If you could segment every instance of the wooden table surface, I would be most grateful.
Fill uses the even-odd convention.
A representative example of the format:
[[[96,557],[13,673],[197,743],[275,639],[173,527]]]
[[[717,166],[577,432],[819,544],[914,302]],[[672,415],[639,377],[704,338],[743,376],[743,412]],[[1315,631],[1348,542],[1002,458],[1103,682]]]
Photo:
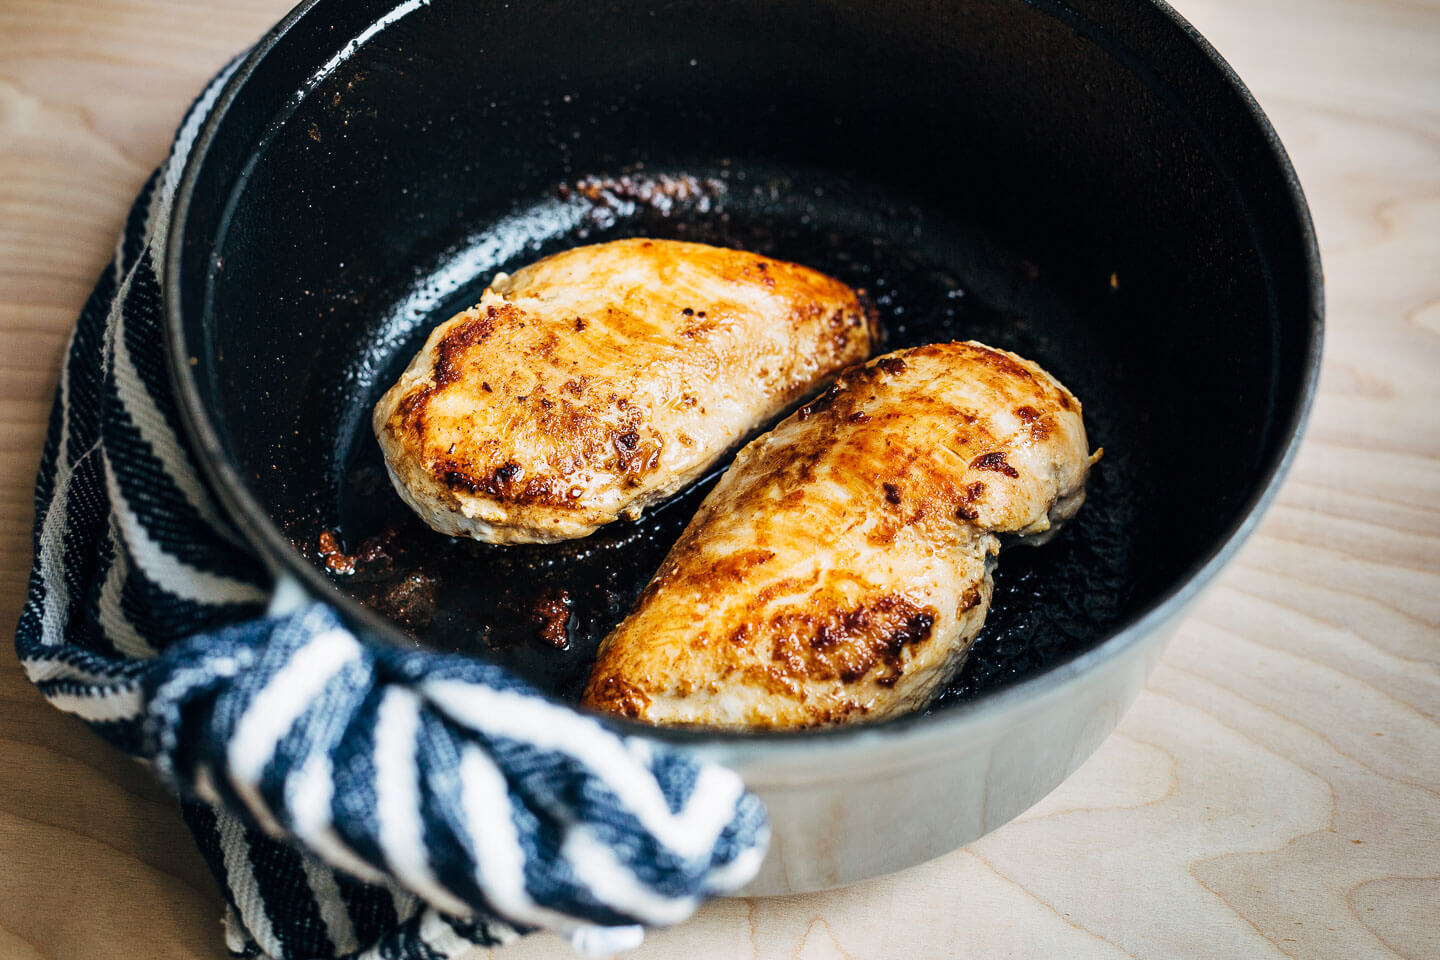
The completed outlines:
[[[1121,727],[1077,774],[1029,813],[969,847],[897,875],[826,894],[710,904],[683,926],[653,934],[634,958],[673,958],[1191,957],[1440,958],[1440,228],[1440,5],[1430,0],[1178,0],[1178,5],[1245,78],[1286,142],[1312,206],[1327,272],[1328,334],[1320,395],[1304,446],[1276,504],[1250,543],[1185,623]],[[283,13],[290,0],[0,0],[0,623],[18,618],[30,559],[31,485],[63,343],[90,285],[108,259],[129,200],[164,153],[173,124],[206,77]],[[0,657],[0,957],[220,957],[219,898],[169,798],[139,767],[42,702],[25,682],[7,642]],[[498,960],[564,955],[558,940],[539,937],[493,953]]]

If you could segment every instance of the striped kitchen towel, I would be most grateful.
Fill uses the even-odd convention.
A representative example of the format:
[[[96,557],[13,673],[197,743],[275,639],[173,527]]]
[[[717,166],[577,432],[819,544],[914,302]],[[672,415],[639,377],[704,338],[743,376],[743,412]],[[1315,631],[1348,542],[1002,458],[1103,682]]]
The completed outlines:
[[[227,944],[240,957],[440,959],[537,929],[557,931],[582,950],[609,951],[638,943],[641,926],[682,921],[708,895],[736,889],[756,873],[768,834],[763,809],[732,771],[610,732],[588,717],[549,703],[501,668],[463,657],[373,644],[350,632],[325,605],[272,603],[269,579],[214,499],[184,436],[166,373],[159,278],[172,200],[186,154],[234,63],[191,106],[166,164],[150,179],[131,210],[111,263],[83,309],[65,358],[36,486],[35,557],[15,644],[25,671],[51,704],[82,719],[114,745],[144,760],[178,793],[184,815],[225,896]]]

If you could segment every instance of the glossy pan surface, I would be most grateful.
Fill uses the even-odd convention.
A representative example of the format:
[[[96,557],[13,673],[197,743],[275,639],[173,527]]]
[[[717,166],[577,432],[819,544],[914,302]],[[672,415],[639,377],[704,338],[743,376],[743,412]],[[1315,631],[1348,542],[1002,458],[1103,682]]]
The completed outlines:
[[[887,331],[885,349],[943,339],[978,339],[1037,360],[1082,398],[1092,443],[1107,449],[1079,519],[1047,546],[1002,557],[993,610],[964,671],[926,714],[864,729],[763,736],[651,732],[734,763],[769,800],[780,840],[759,891],[798,890],[844,882],[938,854],[1020,812],[1076,766],[1118,719],[1171,621],[1249,529],[1294,445],[1313,387],[1320,346],[1320,269],[1303,198],[1273,133],[1224,63],[1169,10],[1146,2],[764,3],[346,3],[318,0],[296,9],[234,73],[179,185],[166,292],[175,373],[190,428],[222,497],[275,570],[335,604],[360,633],[379,642],[422,643],[506,662],[558,699],[574,699],[599,639],[624,614],[714,478],[644,518],[566,545],[499,548],[441,537],[415,520],[383,479],[368,411],[435,324],[475,301],[489,276],[574,244],[640,234],[740,246],[817,267],[872,295]],[[805,826],[806,807],[837,803],[820,832]],[[855,841],[846,819],[878,828],[882,843]],[[923,822],[937,789],[954,798]],[[985,800],[964,799],[984,780]]]

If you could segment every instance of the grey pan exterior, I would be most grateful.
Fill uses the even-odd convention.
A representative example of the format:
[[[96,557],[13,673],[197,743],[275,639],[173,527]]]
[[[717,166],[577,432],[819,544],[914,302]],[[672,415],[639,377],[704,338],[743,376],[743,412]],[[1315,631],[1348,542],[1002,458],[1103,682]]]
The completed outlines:
[[[1277,428],[1283,435],[1280,456],[1273,460],[1237,520],[1176,585],[1116,632],[1082,655],[998,692],[929,716],[872,727],[861,726],[799,735],[716,735],[654,730],[618,721],[625,732],[675,743],[737,769],[768,805],[774,829],[771,853],[746,895],[788,894],[835,887],[905,868],[946,853],[998,827],[1041,799],[1084,762],[1121,720],[1186,610],[1254,530],[1294,457],[1314,393],[1320,364],[1323,302],[1319,256],[1305,200],[1293,170],[1271,126],[1233,71],[1190,25],[1164,4],[1140,5],[1169,22],[1241,98],[1288,188],[1297,242],[1304,248],[1308,272],[1310,325],[1302,390]],[[179,187],[167,251],[165,299],[170,335],[171,370],[192,440],[222,501],[277,576],[277,605],[317,596],[334,604],[359,633],[383,639],[402,639],[395,626],[329,586],[323,574],[297,553],[227,455],[216,423],[187,361],[197,347],[186,338],[182,322],[181,255],[192,192],[215,130],[261,54],[319,0],[311,0],[292,13],[233,74],[200,136]]]

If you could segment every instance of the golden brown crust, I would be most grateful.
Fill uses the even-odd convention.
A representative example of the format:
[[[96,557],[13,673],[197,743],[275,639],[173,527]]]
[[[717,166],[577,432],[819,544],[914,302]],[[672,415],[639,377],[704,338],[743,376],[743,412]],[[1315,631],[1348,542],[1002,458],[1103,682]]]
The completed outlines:
[[[845,366],[867,356],[874,333],[873,314],[846,285],[808,268],[744,252],[682,242],[639,239],[583,247],[543,259],[510,276],[499,275],[478,304],[437,328],[400,380],[377,404],[373,423],[397,488],[433,527],[496,542],[550,541],[584,535],[622,515],[629,516],[691,482],[754,429]]]
[[[583,703],[651,722],[790,728],[876,718],[922,706],[961,664],[988,608],[999,532],[1037,537],[1078,510],[1089,461],[1079,402],[1039,367],[1016,356],[973,343],[949,343],[901,351],[843,372],[831,388],[743,451],[684,532],[629,616],[603,643]]]

